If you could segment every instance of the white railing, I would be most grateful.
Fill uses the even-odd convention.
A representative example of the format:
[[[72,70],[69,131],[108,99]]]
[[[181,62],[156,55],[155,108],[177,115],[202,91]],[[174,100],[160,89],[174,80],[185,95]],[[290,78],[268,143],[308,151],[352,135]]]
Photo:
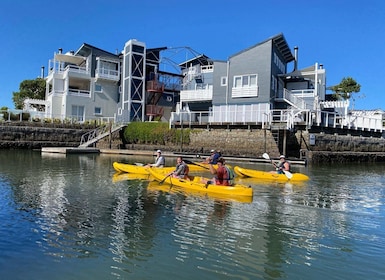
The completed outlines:
[[[313,97],[315,91],[311,90],[300,90],[290,91],[286,89],[284,89],[283,93],[283,97],[284,99],[289,101],[292,105],[299,109],[301,109],[305,110],[312,109],[312,104],[308,104],[303,98],[308,97],[306,98]],[[305,93],[306,92],[309,91],[307,96]],[[296,92],[296,94],[292,93]]]
[[[171,128],[174,124],[182,124],[188,126],[199,124],[200,125],[211,125],[215,124],[224,125],[228,124],[235,125],[255,125],[255,124],[270,128],[278,125],[282,128],[282,124],[288,130],[293,129],[295,125],[299,124],[304,125],[309,128],[314,125],[323,127],[338,128],[344,128],[360,130],[372,130],[376,132],[382,132],[384,129],[382,119],[368,116],[353,116],[349,115],[345,117],[334,112],[322,111],[315,112],[310,110],[300,110],[296,109],[282,110],[251,109],[244,106],[218,106],[211,111],[189,112],[185,111],[177,112],[172,112],[169,124]]]
[[[199,101],[212,100],[213,98],[213,89],[212,85],[207,85],[206,87],[202,89],[190,90],[184,90],[180,91],[180,98],[181,102],[194,101]]]
[[[96,78],[100,78],[112,80],[117,81],[119,80],[119,71],[115,70],[113,70],[105,68],[99,68],[95,70],[95,74]]]
[[[72,73],[78,73],[83,74],[90,75],[90,70],[85,67],[81,67],[76,65],[68,65],[62,62],[58,61],[54,61],[50,60],[49,63],[49,74],[54,73],[63,73],[67,71],[69,71]]]
[[[90,91],[88,90],[83,90],[69,89],[68,92],[69,95],[83,97],[90,97],[91,95],[90,96]]]

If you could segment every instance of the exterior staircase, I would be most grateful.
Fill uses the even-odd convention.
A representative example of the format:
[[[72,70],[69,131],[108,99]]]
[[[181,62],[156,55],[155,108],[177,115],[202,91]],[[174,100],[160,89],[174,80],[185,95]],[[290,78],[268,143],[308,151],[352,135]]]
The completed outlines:
[[[114,125],[110,124],[110,125],[103,126],[91,131],[86,133],[87,134],[82,135],[80,145],[77,147],[82,148],[86,148],[100,140],[108,136],[114,132],[121,130],[122,128],[126,126],[127,125]]]

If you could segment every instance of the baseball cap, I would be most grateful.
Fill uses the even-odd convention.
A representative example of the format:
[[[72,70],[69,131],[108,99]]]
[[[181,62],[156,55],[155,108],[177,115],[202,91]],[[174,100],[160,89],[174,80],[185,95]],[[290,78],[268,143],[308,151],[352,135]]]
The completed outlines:
[[[214,150],[213,148],[210,152],[212,153],[216,151]]]
[[[280,158],[285,158],[285,156],[284,155],[280,155]]]
[[[161,153],[161,150],[158,150],[155,152],[160,153]]]

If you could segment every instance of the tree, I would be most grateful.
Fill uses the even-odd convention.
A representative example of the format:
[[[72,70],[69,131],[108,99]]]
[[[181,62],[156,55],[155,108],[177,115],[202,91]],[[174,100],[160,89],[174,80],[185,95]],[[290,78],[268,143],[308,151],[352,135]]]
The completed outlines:
[[[19,92],[13,92],[13,99],[12,97],[16,109],[23,109],[24,100],[28,98],[44,100],[45,98],[45,89],[46,85],[45,80],[41,78],[36,78],[38,79],[30,80],[25,80],[21,82],[19,88]]]
[[[361,85],[357,83],[354,79],[350,77],[345,77],[347,78],[343,78],[339,84],[331,87],[330,88],[334,93],[332,94],[333,98],[333,99],[338,100],[342,99],[345,100],[350,99],[352,95],[352,93],[356,93],[360,91]]]

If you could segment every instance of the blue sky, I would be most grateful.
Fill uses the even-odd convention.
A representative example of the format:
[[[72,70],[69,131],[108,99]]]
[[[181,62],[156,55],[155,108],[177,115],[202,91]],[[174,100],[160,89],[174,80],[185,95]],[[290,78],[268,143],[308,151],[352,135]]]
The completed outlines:
[[[304,68],[316,63],[323,64],[327,74],[327,87],[337,84],[345,77],[353,77],[361,86],[361,92],[354,95],[353,109],[385,109],[384,88],[381,84],[385,78],[385,0],[359,1],[337,0],[312,1],[304,0],[299,1],[217,0],[196,0],[192,1],[170,0],[157,1],[153,0],[132,1],[128,0],[70,0],[64,1],[40,0],[2,0],[0,12],[0,24],[1,44],[0,58],[3,64],[0,70],[0,107],[14,108],[12,99],[13,93],[19,91],[20,82],[40,76],[42,66],[48,69],[48,61],[60,47],[65,52],[78,49],[83,42],[113,53],[122,50],[126,41],[133,39],[145,42],[147,48],[187,46],[214,59],[226,60],[229,56],[278,34],[283,33],[291,49],[298,45],[298,68]]]

